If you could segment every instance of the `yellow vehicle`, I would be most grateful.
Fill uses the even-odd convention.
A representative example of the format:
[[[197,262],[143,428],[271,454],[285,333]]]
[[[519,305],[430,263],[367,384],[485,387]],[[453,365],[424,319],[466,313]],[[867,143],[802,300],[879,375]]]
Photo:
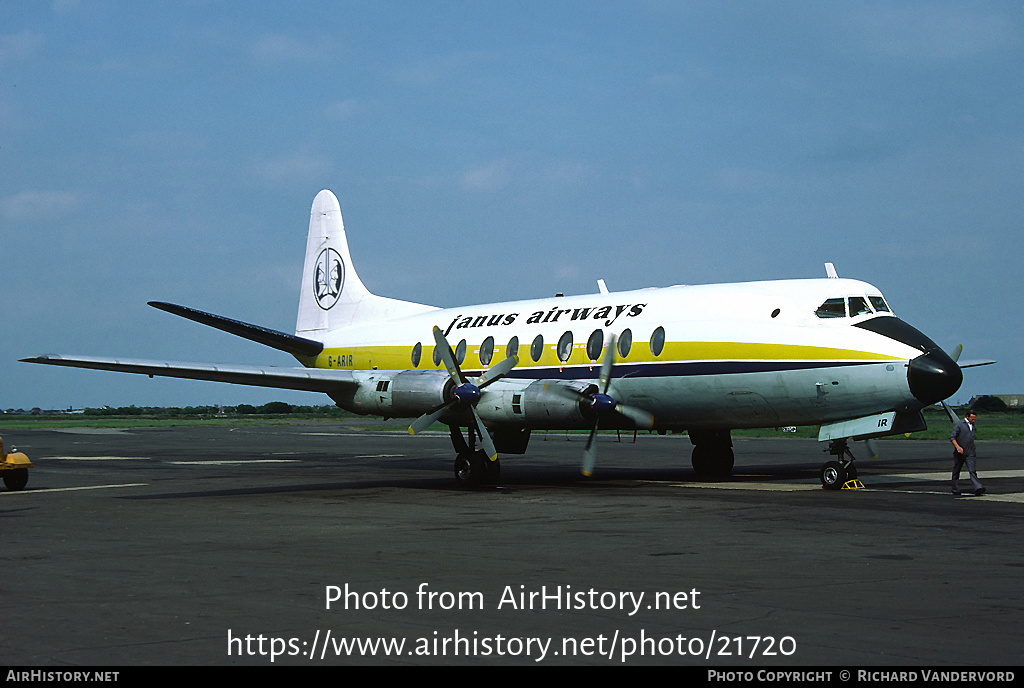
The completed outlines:
[[[0,438],[0,457],[4,458],[0,466],[0,474],[2,474],[4,484],[9,491],[23,490],[28,480],[28,468],[34,466],[24,453],[16,452],[7,453],[4,447],[2,438]]]

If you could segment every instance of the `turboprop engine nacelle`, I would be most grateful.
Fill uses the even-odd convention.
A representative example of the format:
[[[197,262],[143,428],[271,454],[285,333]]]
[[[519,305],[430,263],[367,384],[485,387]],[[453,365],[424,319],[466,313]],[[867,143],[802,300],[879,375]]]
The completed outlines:
[[[511,425],[535,429],[588,428],[593,422],[593,414],[588,404],[581,403],[576,395],[596,393],[597,389],[595,385],[582,382],[508,380],[507,378],[487,389],[483,401],[476,406],[477,411],[484,420],[492,424]],[[574,391],[567,394],[560,394],[556,386]]]
[[[393,374],[372,372],[364,376],[360,376],[358,389],[349,397],[331,395],[338,406],[354,413],[380,415],[388,417],[415,417],[428,412],[452,400],[455,384],[446,371],[404,371]]]

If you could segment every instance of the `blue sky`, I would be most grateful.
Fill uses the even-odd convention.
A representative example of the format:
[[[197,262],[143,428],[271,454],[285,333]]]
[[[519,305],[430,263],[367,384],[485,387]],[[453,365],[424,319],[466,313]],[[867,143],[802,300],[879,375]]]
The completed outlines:
[[[898,314],[947,348],[964,343],[964,358],[997,358],[1000,364],[968,372],[957,401],[980,393],[1024,393],[1021,347],[1024,192],[1024,7],[1018,2],[342,2],[160,2],[4,0],[0,13],[0,408],[328,402],[320,395],[32,366],[16,359],[48,352],[194,361],[293,364],[288,356],[149,308],[148,299],[176,302],[290,332],[294,327],[309,206],[318,190],[330,187],[341,201],[354,262],[364,283],[375,293],[442,306],[595,291],[600,277],[614,290],[675,284],[824,276],[823,263],[880,287]]]

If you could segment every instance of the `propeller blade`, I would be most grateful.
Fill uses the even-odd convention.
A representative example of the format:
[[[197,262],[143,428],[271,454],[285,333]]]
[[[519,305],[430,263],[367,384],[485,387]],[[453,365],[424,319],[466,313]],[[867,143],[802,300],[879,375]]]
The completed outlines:
[[[466,380],[454,358],[452,351],[443,333],[439,327],[435,326],[433,332],[435,343],[440,351],[440,356],[445,367],[455,384],[460,385],[467,381]]]
[[[414,435],[424,430],[435,423],[448,409],[451,404],[451,402],[442,405],[433,411],[422,415],[413,421],[409,428],[409,434]]]
[[[616,345],[616,336],[613,334],[607,347],[604,358],[602,362],[599,381],[600,385],[601,393],[606,394],[610,385],[614,361]]]
[[[510,356],[495,365],[483,373],[476,381],[476,386],[481,389],[503,377],[518,363],[518,356]]]
[[[488,431],[481,418],[474,407],[470,407],[476,422],[480,437],[481,442],[489,460],[494,461],[497,456],[497,451],[491,439]]]
[[[963,344],[959,345],[949,353],[950,358],[955,362],[959,362],[958,361],[963,350]]]
[[[942,401],[941,404],[951,421],[955,425],[959,420],[959,419],[948,403],[946,401]]]
[[[654,425],[654,415],[647,411],[636,407],[618,404],[614,410],[629,419],[639,429],[651,429]]]
[[[553,384],[546,382],[544,387],[544,391],[553,393],[568,400],[577,401],[583,401],[588,403],[591,401],[591,397],[573,388],[558,384]]]
[[[877,448],[877,445],[874,439],[866,439],[865,442],[866,447],[870,455],[870,460],[877,460],[879,456],[879,452]]]
[[[581,471],[584,476],[589,477],[592,475],[596,462],[596,444],[595,439],[598,428],[599,419],[595,418],[594,424],[591,430],[585,449]]]

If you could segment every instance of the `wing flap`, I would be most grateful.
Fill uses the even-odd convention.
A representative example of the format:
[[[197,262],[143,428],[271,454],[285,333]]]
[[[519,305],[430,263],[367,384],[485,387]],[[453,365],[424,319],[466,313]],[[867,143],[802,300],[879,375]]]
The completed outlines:
[[[358,385],[350,371],[295,367],[252,366],[223,364],[193,363],[132,359],[54,355],[45,355],[21,360],[21,362],[132,373],[156,376],[221,382],[244,385],[329,393],[351,388]]]

